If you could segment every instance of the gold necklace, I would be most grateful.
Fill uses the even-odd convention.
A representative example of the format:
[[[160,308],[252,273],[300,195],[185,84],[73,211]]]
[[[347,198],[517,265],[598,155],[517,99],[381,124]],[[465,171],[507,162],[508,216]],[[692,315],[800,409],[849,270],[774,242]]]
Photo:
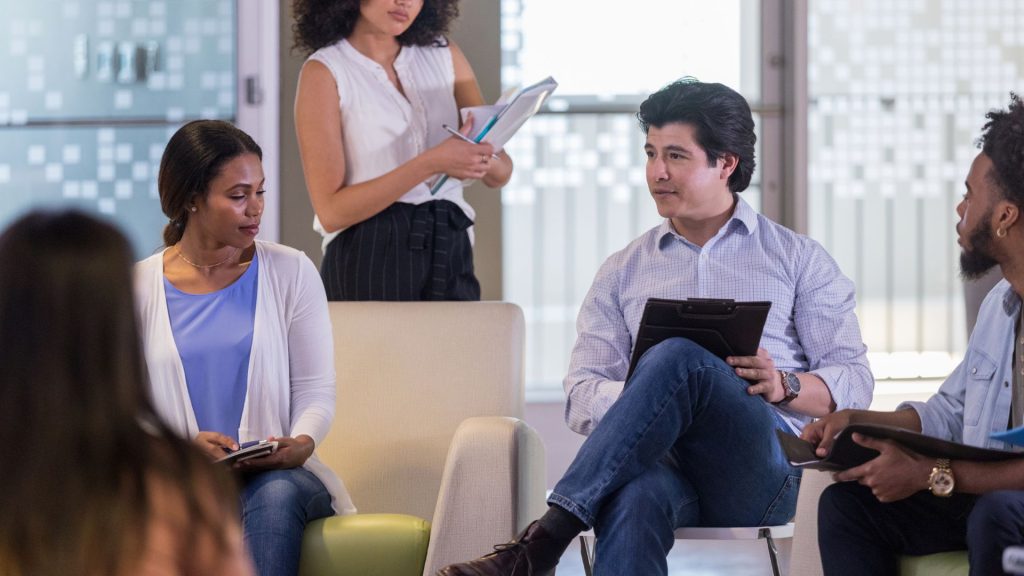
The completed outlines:
[[[228,262],[238,254],[239,250],[238,247],[225,259],[216,263],[205,265],[195,263],[186,257],[177,244],[175,248],[180,257],[187,263],[192,266],[199,269],[211,269],[222,265]]]

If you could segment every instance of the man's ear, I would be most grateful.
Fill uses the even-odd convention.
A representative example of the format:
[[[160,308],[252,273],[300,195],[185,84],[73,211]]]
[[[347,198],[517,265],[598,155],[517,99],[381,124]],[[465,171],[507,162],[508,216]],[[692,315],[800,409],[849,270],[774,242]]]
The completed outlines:
[[[737,168],[739,163],[739,159],[737,155],[732,153],[726,152],[719,157],[718,164],[721,171],[719,179],[728,180]]]
[[[995,213],[997,221],[995,226],[997,230],[1004,230],[1009,231],[1020,218],[1020,210],[1017,205],[1007,200],[1001,200],[998,204]]]

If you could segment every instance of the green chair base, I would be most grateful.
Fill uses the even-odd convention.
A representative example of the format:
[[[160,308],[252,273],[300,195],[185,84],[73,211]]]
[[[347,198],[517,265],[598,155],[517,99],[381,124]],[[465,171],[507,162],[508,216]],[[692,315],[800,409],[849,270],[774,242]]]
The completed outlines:
[[[923,556],[902,556],[900,560],[900,576],[967,576],[969,571],[968,559],[966,551],[956,551],[932,554]]]
[[[418,517],[398,514],[358,514],[345,516],[335,516],[311,522],[304,532],[299,576],[422,576],[430,533],[430,523]]]

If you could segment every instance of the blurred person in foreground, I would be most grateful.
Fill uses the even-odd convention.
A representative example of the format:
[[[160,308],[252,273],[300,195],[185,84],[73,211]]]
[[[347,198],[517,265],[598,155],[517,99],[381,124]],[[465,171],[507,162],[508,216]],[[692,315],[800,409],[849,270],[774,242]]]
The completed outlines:
[[[132,253],[126,238],[112,226],[78,212],[35,212],[18,219],[0,237],[0,427],[0,461],[5,465],[0,480],[0,574],[7,576],[75,576],[203,574],[246,575],[252,574],[237,516],[237,496],[226,473],[210,464],[200,451],[162,425],[146,392],[146,379],[131,290]]]

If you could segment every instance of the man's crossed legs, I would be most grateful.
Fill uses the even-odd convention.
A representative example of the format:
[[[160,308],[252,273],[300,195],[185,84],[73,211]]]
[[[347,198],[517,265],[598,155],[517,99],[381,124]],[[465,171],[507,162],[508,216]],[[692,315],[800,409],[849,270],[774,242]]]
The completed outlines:
[[[597,539],[595,570],[600,574],[667,574],[666,557],[674,542],[673,530],[686,526],[752,526],[785,523],[794,515],[800,472],[788,465],[775,436],[775,429],[789,429],[774,409],[759,396],[747,394],[748,383],[737,376],[733,368],[689,340],[673,337],[646,351],[628,384],[585,443],[551,495],[549,512],[513,542],[498,547],[500,551],[471,562],[449,566],[439,573],[444,576],[465,575],[538,576],[551,573],[561,554],[580,530],[593,525]]]

